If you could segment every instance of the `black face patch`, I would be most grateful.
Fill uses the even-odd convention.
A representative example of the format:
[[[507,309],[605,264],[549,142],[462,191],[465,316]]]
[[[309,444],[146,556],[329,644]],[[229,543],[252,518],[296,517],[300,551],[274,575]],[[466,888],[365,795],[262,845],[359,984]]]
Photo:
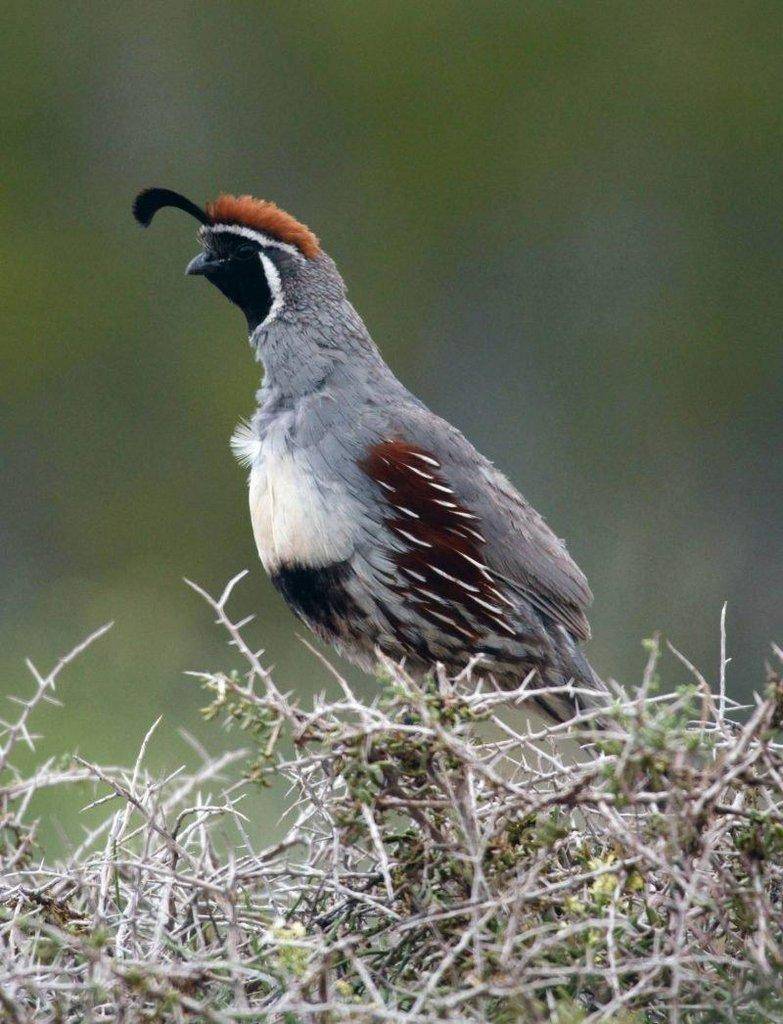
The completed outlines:
[[[271,309],[274,298],[270,288],[261,258],[261,247],[258,243],[228,232],[211,232],[205,240],[209,244],[206,251],[216,260],[214,269],[210,269],[205,275],[229,300],[240,308],[245,315],[250,333],[265,320]]]
[[[254,258],[261,250],[261,244],[257,241],[226,230],[210,230],[202,232],[203,242],[210,252],[220,259],[244,260]]]
[[[330,639],[344,635],[346,623],[354,621],[358,612],[345,586],[346,580],[352,570],[348,562],[339,562],[323,568],[283,567],[271,576],[272,583],[285,599],[294,612],[321,636]]]

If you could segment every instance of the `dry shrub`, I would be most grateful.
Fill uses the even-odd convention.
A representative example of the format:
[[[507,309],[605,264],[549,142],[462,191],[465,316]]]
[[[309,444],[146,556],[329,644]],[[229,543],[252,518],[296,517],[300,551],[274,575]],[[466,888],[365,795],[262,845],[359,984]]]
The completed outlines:
[[[251,755],[234,752],[204,762],[192,774],[155,778],[144,767],[146,739],[134,768],[101,767],[78,758],[61,770],[48,762],[29,775],[13,768],[17,746],[28,739],[31,714],[52,694],[59,671],[78,649],[44,678],[33,669],[37,687],[0,738],[0,1009],[13,1022],[340,1022],[640,1022],[783,1021],[783,748],[776,737],[783,718],[782,677],[769,669],[766,695],[756,699],[742,725],[725,690],[725,658],[715,693],[689,664],[691,683],[670,696],[656,694],[660,644],[652,641],[644,680],[634,697],[617,696],[607,729],[599,733],[589,715],[536,732],[511,726],[504,709],[529,702],[533,682],[504,695],[474,681],[469,671],[456,681],[437,674],[422,686],[394,664],[383,663],[376,700],[361,702],[340,676],[308,707],[279,689],[226,611],[235,579],[217,601],[205,594],[243,660],[241,671],[200,676],[211,697],[206,717],[229,720],[251,737]],[[28,804],[41,787],[81,784],[90,779],[107,816],[65,860],[50,860],[37,846]],[[239,800],[249,787],[282,781],[288,786],[287,836],[263,849],[248,835]],[[587,747],[578,764],[562,752],[577,737]]]

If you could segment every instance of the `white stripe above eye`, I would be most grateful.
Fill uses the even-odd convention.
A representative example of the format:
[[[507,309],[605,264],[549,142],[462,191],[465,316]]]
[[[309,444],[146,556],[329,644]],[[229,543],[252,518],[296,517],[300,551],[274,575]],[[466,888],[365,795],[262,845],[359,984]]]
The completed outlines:
[[[218,223],[214,225],[206,226],[206,231],[228,233],[254,241],[263,246],[276,248],[303,259],[303,255],[295,246],[278,240],[260,231],[241,225],[222,224]]]

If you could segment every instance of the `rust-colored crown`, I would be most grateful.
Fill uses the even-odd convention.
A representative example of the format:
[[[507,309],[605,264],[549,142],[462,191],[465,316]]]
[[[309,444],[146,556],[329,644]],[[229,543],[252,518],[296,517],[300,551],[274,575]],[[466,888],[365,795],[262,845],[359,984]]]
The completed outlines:
[[[206,204],[206,210],[210,221],[214,224],[218,223],[240,225],[263,232],[282,242],[293,245],[308,259],[313,258],[321,252],[319,239],[308,227],[272,202],[259,199],[249,195],[235,196],[228,194],[222,194],[213,202]]]

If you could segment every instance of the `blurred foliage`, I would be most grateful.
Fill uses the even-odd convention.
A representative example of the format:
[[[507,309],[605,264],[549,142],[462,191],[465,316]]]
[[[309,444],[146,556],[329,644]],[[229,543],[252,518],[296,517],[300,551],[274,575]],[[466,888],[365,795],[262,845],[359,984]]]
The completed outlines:
[[[719,607],[728,599],[734,687],[739,694],[780,625],[781,515],[781,147],[783,143],[783,7],[778,3],[372,3],[7,3],[1,55],[3,164],[0,386],[2,424],[0,625],[2,692],[19,692],[24,654],[44,665],[104,619],[116,618],[116,630],[82,663],[78,693],[67,688],[52,750],[79,744],[93,758],[127,761],[150,721],[161,712],[198,732],[197,695],[181,672],[220,657],[199,602],[180,583],[185,574],[215,589],[244,565],[253,569],[258,636],[282,679],[322,686],[324,675],[294,637],[299,629],[264,579],[251,540],[243,476],[226,447],[235,420],[251,411],[257,378],[239,315],[205,285],[182,277],[195,243],[188,219],[164,215],[146,235],[130,219],[131,196],[142,186],[160,183],[204,201],[220,190],[253,191],[293,210],[319,232],[388,359],[404,381],[494,458],[565,537],[596,591],[591,657],[601,673],[636,679],[643,656],[636,639],[660,627],[705,670],[716,665]]]

